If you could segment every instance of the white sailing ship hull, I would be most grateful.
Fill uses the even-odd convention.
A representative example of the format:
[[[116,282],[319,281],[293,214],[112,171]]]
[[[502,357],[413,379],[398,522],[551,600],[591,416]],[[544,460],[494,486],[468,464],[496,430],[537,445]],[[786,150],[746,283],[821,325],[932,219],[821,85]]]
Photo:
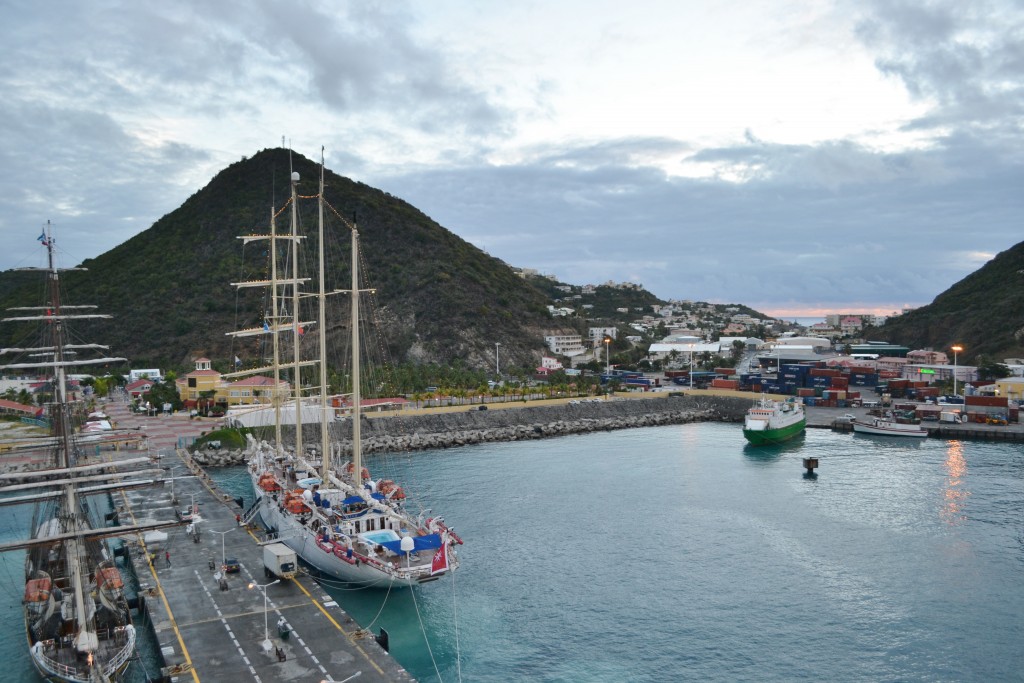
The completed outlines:
[[[292,514],[282,511],[272,493],[262,491],[254,480],[254,489],[260,498],[258,511],[260,519],[265,527],[276,531],[278,541],[288,546],[305,562],[324,574],[344,582],[365,586],[396,589],[437,580],[458,565],[453,551],[449,551],[446,558],[447,567],[434,573],[429,563],[411,565],[397,555],[386,556],[379,559],[362,556],[345,559],[346,554],[342,552],[335,553],[325,550],[318,542],[317,534],[303,524]]]

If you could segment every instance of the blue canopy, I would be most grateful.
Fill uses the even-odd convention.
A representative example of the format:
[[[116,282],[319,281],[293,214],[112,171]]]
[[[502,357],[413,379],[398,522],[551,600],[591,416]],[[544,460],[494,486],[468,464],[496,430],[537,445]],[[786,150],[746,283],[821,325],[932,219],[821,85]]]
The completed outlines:
[[[365,503],[364,499],[358,496],[349,496],[341,502],[345,505],[349,505],[361,503]]]
[[[441,547],[441,538],[439,534],[434,533],[429,535],[412,537],[414,541],[414,551],[437,549]],[[395,540],[386,542],[379,544],[395,553],[402,554],[401,544],[401,540]]]
[[[384,495],[380,493],[375,492],[371,494],[372,499],[373,498],[381,501],[385,500],[385,496]]]

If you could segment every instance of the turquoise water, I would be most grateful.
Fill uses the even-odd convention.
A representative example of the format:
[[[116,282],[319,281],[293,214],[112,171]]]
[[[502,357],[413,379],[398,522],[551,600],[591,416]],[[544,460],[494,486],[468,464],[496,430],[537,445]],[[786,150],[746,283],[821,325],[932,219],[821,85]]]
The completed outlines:
[[[1024,654],[1024,449],[1017,445],[931,440],[901,441],[811,430],[797,442],[769,449],[745,447],[739,425],[703,424],[643,429],[398,455],[370,460],[371,471],[404,484],[466,539],[456,577],[398,593],[327,587],[359,622],[389,630],[393,655],[420,681],[984,681],[1021,680]],[[7,557],[0,569],[0,609],[13,616],[20,599],[20,565]],[[16,641],[0,645],[5,661],[25,661],[18,625]],[[800,458],[811,455],[821,459],[817,478],[805,478]],[[248,484],[236,469],[215,475],[241,492]]]

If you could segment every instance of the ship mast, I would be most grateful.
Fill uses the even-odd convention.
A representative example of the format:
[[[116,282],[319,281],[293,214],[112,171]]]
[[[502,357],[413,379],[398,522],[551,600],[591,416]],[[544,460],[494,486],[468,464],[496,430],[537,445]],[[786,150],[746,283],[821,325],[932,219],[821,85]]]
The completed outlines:
[[[76,464],[71,439],[71,429],[64,364],[64,336],[59,283],[59,273],[54,261],[54,244],[48,220],[45,243],[48,254],[50,300],[54,319],[52,323],[52,337],[54,348],[54,377],[56,404],[53,419],[59,442],[58,452],[63,451],[58,460],[59,467],[69,468]],[[97,635],[91,628],[91,622],[87,617],[82,571],[82,553],[84,549],[76,535],[67,539],[68,570],[73,583],[75,608],[78,631],[74,642],[77,650],[82,653],[91,653],[97,651],[99,644]],[[77,534],[83,527],[77,494],[77,485],[72,479],[64,487],[65,508],[64,514],[70,528],[64,530]]]
[[[272,402],[274,407],[275,421],[275,450],[278,455],[283,455],[282,444],[281,411],[280,378],[278,298],[277,260],[276,247],[277,242],[276,223],[276,218],[272,207],[270,241],[271,277],[271,290],[272,350],[272,364],[274,376],[274,386],[272,390]]]
[[[364,491],[362,484],[361,421],[360,360],[359,309],[359,296],[358,245],[359,239],[357,226],[353,223],[351,227],[351,305],[352,389],[352,462],[353,466],[352,479],[358,493],[362,496]]]
[[[331,457],[328,430],[329,421],[327,392],[326,339],[326,296],[325,273],[324,232],[324,164],[322,148],[318,201],[318,272],[319,276],[318,287],[318,336],[320,359],[319,370],[321,425],[321,479],[326,485],[330,480]]]
[[[300,295],[300,282],[298,278],[298,255],[299,249],[297,209],[297,185],[299,178],[299,173],[292,171],[291,176],[291,234],[292,242],[291,246],[292,264],[292,326],[293,348],[293,389],[295,417],[295,455],[299,458],[303,457],[303,445],[301,399],[301,361],[299,309]]]

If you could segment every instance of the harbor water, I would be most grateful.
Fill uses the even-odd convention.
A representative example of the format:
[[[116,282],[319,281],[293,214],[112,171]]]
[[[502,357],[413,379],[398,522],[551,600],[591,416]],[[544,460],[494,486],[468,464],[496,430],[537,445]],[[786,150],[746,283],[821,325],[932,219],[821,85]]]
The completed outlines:
[[[444,518],[466,542],[457,574],[412,590],[391,592],[324,585],[360,623],[389,631],[392,655],[420,681],[988,681],[1021,680],[1024,654],[1024,448],[1015,444],[884,438],[814,430],[784,447],[746,447],[738,425],[712,423],[650,428],[368,458],[372,473],[405,483],[419,501]],[[0,567],[0,606],[8,616],[0,656],[30,672],[20,620],[21,563],[10,553]],[[252,500],[248,481],[240,467],[214,472],[224,486]],[[805,476],[801,458],[819,457],[818,476]],[[24,533],[8,515],[0,530],[5,538]]]

